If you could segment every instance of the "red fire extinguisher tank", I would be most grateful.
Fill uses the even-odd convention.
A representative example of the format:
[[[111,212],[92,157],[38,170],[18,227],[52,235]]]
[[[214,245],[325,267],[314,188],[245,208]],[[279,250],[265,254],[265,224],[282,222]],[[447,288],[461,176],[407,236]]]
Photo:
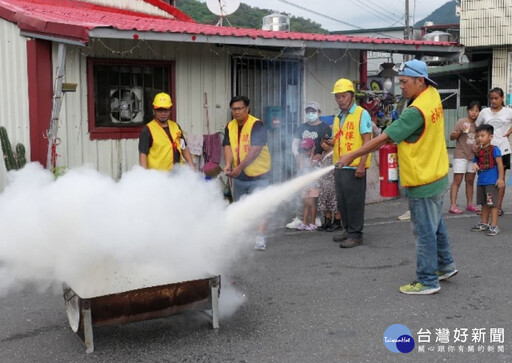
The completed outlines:
[[[389,143],[382,146],[379,150],[379,169],[380,191],[380,195],[383,197],[398,197],[399,193],[398,182],[398,165],[397,148],[396,144]]]

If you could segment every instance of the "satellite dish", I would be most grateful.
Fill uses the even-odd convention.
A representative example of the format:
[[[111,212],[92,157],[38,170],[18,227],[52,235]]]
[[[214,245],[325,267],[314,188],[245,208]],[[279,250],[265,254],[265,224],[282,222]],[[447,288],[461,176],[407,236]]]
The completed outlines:
[[[240,4],[240,0],[206,0],[207,8],[214,14],[220,16],[220,18],[216,25],[222,25],[223,19],[232,14],[239,8]]]

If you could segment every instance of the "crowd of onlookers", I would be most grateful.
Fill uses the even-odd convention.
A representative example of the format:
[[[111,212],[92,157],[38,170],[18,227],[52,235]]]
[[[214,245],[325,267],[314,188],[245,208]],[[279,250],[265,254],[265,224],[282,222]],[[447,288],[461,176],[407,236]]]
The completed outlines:
[[[464,210],[457,206],[457,196],[459,188],[464,178],[465,182],[466,205],[465,211],[477,213],[481,215],[481,221],[472,227],[472,231],[482,231],[490,236],[494,236],[500,232],[498,225],[498,217],[503,214],[503,200],[505,193],[505,173],[510,167],[510,146],[509,137],[512,132],[512,109],[505,107],[503,90],[499,88],[492,88],[489,93],[489,107],[482,109],[478,102],[472,102],[467,108],[467,117],[460,119],[455,125],[450,135],[450,140],[456,140],[456,145],[453,157],[453,180],[450,190],[450,204],[449,213],[456,214],[463,214]],[[481,209],[474,205],[474,181],[478,173],[476,197],[476,204],[481,206]]]
[[[398,219],[410,218],[416,245],[416,280],[399,288],[403,294],[431,294],[440,290],[439,281],[454,277],[458,272],[452,254],[443,215],[443,196],[449,185],[449,159],[446,143],[443,105],[436,83],[429,77],[426,63],[415,58],[399,65],[398,76],[402,97],[408,102],[398,117],[379,134],[375,133],[370,113],[356,102],[356,90],[352,81],[342,77],[334,83],[332,93],[340,111],[334,117],[331,127],[320,121],[321,107],[317,102],[308,102],[305,107],[304,123],[300,125],[292,143],[292,151],[296,158],[300,175],[322,166],[336,165],[319,180],[312,182],[301,191],[301,202],[294,219],[287,227],[308,231],[322,230],[329,231],[342,230],[332,238],[342,248],[353,248],[363,244],[367,171],[371,164],[371,152],[389,143],[396,143],[397,150],[399,182],[405,188],[410,210]],[[505,191],[505,170],[510,169],[510,148],[509,137],[512,132],[512,109],[505,107],[503,90],[494,87],[489,93],[489,107],[482,110],[477,102],[469,104],[467,117],[458,121],[449,137],[457,141],[453,161],[453,179],[449,212],[455,214],[464,213],[456,204],[458,190],[464,178],[466,182],[466,211],[480,214],[480,222],[471,227],[473,231],[482,231],[490,237],[499,234],[498,218],[503,212],[502,204]],[[223,172],[233,184],[231,190],[234,202],[258,189],[268,186],[272,162],[267,140],[268,133],[263,122],[250,113],[250,100],[244,96],[234,96],[229,103],[232,118],[225,127],[221,148],[224,159]],[[169,118],[172,101],[169,94],[161,93],[154,98],[154,119],[142,130],[139,142],[139,160],[142,167],[171,171],[175,164],[188,163],[193,169],[194,165],[180,126]],[[266,250],[266,221],[260,220],[254,246],[258,250]],[[473,202],[475,172],[477,177],[476,203],[482,207],[477,208]],[[204,172],[208,163],[214,164],[213,170],[221,171],[219,164],[205,158]],[[323,217],[318,222],[317,213]]]
[[[465,212],[475,213],[481,216],[481,220],[471,230],[483,231],[488,235],[493,236],[499,233],[498,219],[503,213],[503,199],[505,192],[505,171],[510,168],[510,145],[508,137],[512,131],[512,109],[505,107],[503,90],[494,87],[489,93],[489,107],[483,109],[478,101],[471,102],[467,107],[467,116],[458,120],[450,134],[450,139],[456,141],[452,162],[453,180],[450,189],[450,205],[448,212],[452,214],[461,214]],[[334,170],[323,176],[320,180],[309,185],[302,191],[301,198],[294,219],[286,226],[290,228],[307,231],[325,231],[330,232],[343,228],[336,198],[334,175]],[[321,110],[319,104],[314,101],[307,104],[305,110],[305,121],[299,128],[293,140],[292,151],[296,158],[300,175],[310,172],[315,168],[328,166],[333,164],[332,131],[328,125],[320,121]],[[460,209],[457,203],[457,195],[464,180],[466,205]],[[410,220],[410,210],[398,216],[399,220]],[[475,182],[477,173],[479,175],[475,194]]]
[[[379,134],[375,132],[370,113],[356,102],[356,90],[352,81],[342,78],[335,82],[332,93],[340,111],[334,117],[331,128],[320,120],[321,106],[315,101],[306,104],[304,122],[300,125],[292,143],[292,151],[296,158],[299,174],[306,174],[322,166],[335,165],[335,168],[303,189],[295,218],[287,227],[307,231],[324,230],[330,232],[340,230],[332,239],[342,248],[353,248],[363,244],[367,171],[371,164],[371,152],[389,143],[396,143],[400,184],[405,188],[409,203],[409,210],[398,219],[410,218],[416,245],[416,280],[399,288],[403,294],[431,294],[440,290],[439,281],[453,277],[458,273],[452,254],[443,215],[443,196],[449,185],[449,159],[446,143],[443,105],[436,83],[429,77],[426,63],[415,58],[399,65],[398,74],[401,92],[407,104],[398,117]],[[456,144],[453,161],[453,179],[449,212],[455,214],[464,213],[456,204],[458,190],[464,178],[466,183],[466,211],[480,214],[480,221],[470,229],[492,236],[499,234],[498,217],[503,214],[503,199],[505,192],[505,171],[510,168],[510,146],[509,137],[512,132],[512,109],[505,107],[503,90],[494,87],[489,93],[489,108],[482,109],[475,101],[467,107],[467,117],[458,121],[450,135]],[[262,121],[250,114],[250,100],[244,96],[234,96],[229,103],[233,119],[227,122],[221,147],[224,158],[224,173],[232,183],[233,202],[258,189],[268,186],[272,163],[267,141],[268,133]],[[187,163],[194,167],[182,130],[177,123],[169,119],[172,100],[168,94],[160,93],[154,99],[154,118],[143,130],[139,141],[140,163],[143,167],[170,171],[175,164]],[[266,250],[266,221],[261,219],[255,239],[254,249]],[[476,204],[482,208],[477,208],[473,202],[475,173],[477,177]],[[213,169],[221,171],[217,163]]]

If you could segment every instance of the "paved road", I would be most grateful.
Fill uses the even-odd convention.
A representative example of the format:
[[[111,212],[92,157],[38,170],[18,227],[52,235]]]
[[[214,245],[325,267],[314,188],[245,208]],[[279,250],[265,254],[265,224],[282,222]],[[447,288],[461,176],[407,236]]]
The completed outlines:
[[[234,287],[247,296],[247,301],[230,317],[222,318],[220,330],[212,330],[206,316],[201,313],[188,313],[175,317],[120,326],[94,328],[96,352],[86,355],[79,340],[69,329],[60,291],[39,293],[32,287],[0,298],[0,362],[303,362],[390,362],[403,361],[512,362],[512,268],[511,259],[512,227],[512,191],[508,190],[504,209],[509,212],[500,220],[503,232],[494,238],[468,230],[478,219],[475,215],[446,216],[454,255],[460,271],[459,275],[443,283],[440,293],[429,296],[409,296],[398,293],[398,286],[413,280],[415,266],[414,247],[409,222],[397,221],[395,217],[407,209],[405,198],[369,205],[363,245],[357,248],[344,250],[331,241],[332,234],[321,232],[300,232],[279,228],[274,230],[267,251],[251,253],[237,264],[230,276],[223,276],[223,293]],[[384,332],[392,323],[406,325],[418,341],[418,331],[431,331],[431,344],[422,343],[425,352],[418,352],[419,342],[411,354],[399,354],[388,351],[382,342]],[[453,343],[453,329],[485,329],[485,343]],[[436,329],[448,328],[450,343],[435,343]],[[503,343],[489,343],[491,329],[504,328]]]

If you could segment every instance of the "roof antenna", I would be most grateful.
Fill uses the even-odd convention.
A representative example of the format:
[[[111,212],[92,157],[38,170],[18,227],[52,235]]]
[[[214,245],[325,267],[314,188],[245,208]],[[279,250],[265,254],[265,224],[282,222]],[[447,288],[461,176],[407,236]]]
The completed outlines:
[[[240,0],[207,0],[206,3],[209,10],[214,14],[220,17],[216,25],[217,26],[223,26],[223,21],[225,18],[230,27],[231,25],[229,21],[228,22],[227,16],[232,14],[239,8],[240,4]]]

